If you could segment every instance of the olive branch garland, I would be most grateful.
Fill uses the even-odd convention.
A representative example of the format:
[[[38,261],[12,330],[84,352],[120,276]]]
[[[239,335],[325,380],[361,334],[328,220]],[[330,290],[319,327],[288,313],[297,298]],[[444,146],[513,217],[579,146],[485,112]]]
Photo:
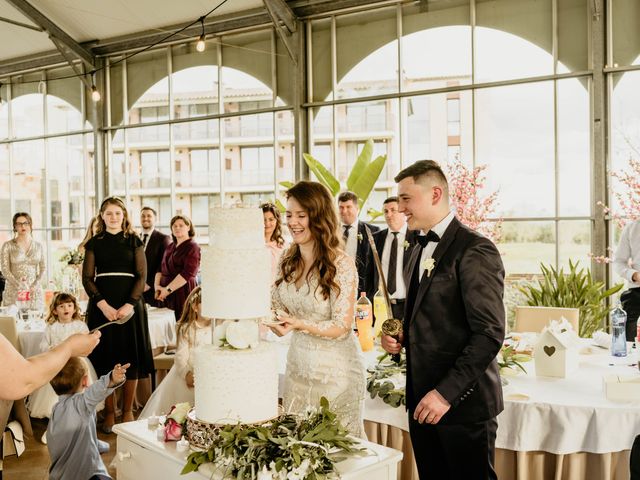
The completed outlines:
[[[186,474],[198,470],[201,465],[210,463],[238,480],[262,478],[294,478],[309,480],[338,477],[334,464],[352,455],[366,455],[366,449],[357,447],[358,442],[339,421],[336,414],[330,410],[328,400],[322,396],[319,408],[308,412],[303,416],[285,414],[272,421],[259,425],[225,425],[218,430],[216,439],[207,451],[190,453],[181,474]]]
[[[402,353],[400,363],[396,363],[390,359],[390,354],[386,353],[378,357],[378,363],[373,367],[368,369],[367,389],[373,400],[377,395],[385,403],[395,408],[406,405],[406,400],[405,387],[396,387],[392,381],[386,379],[398,374],[403,374],[406,378],[406,356]]]

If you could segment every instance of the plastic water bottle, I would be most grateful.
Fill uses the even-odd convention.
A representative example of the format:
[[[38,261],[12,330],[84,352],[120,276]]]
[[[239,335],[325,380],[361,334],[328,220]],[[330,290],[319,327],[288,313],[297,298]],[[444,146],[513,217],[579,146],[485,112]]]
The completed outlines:
[[[18,308],[19,313],[19,317],[22,319],[27,320],[27,312],[30,306],[30,299],[31,293],[26,278],[22,277],[17,295],[16,304]]]
[[[622,308],[619,301],[616,307],[611,314],[612,337],[611,350],[611,355],[619,357],[624,357],[627,355],[626,340],[626,326],[627,314]]]

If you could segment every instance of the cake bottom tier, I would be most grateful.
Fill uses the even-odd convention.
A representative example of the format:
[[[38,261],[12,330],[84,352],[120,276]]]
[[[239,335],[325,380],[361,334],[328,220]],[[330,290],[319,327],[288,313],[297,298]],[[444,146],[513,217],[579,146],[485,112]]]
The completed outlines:
[[[277,354],[273,345],[263,342],[256,347],[244,350],[230,350],[217,348],[212,345],[204,345],[197,348],[194,353],[194,363],[195,403],[197,419],[212,424],[258,423],[278,417],[278,373]]]

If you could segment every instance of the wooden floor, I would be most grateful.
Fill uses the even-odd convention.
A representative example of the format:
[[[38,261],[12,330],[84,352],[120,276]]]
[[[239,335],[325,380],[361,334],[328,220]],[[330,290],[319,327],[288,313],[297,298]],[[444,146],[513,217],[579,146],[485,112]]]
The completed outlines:
[[[44,480],[48,479],[48,471],[50,459],[47,446],[40,441],[42,435],[46,429],[47,424],[47,420],[36,419],[32,419],[32,424],[34,436],[25,438],[26,450],[19,458],[14,456],[6,457],[4,461],[3,471],[0,476],[4,480]],[[114,433],[107,435],[103,434],[98,427],[98,438],[109,442],[111,448],[109,452],[102,455],[102,459],[108,469],[111,476],[116,480],[116,473],[115,468],[108,468],[115,455],[116,449],[116,434]]]

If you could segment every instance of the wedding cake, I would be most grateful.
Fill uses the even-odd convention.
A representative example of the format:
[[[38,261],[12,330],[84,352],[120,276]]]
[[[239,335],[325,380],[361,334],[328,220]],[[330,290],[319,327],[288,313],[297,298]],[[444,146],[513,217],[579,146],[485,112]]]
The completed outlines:
[[[214,332],[214,344],[200,346],[194,351],[195,403],[195,416],[199,421],[214,424],[254,423],[272,419],[278,415],[278,365],[276,352],[272,344],[259,341],[258,320],[270,314],[270,298],[271,266],[270,253],[264,244],[262,211],[257,208],[212,208],[210,214],[210,247],[203,252],[201,264],[202,270],[202,315],[213,319],[216,324]]]

